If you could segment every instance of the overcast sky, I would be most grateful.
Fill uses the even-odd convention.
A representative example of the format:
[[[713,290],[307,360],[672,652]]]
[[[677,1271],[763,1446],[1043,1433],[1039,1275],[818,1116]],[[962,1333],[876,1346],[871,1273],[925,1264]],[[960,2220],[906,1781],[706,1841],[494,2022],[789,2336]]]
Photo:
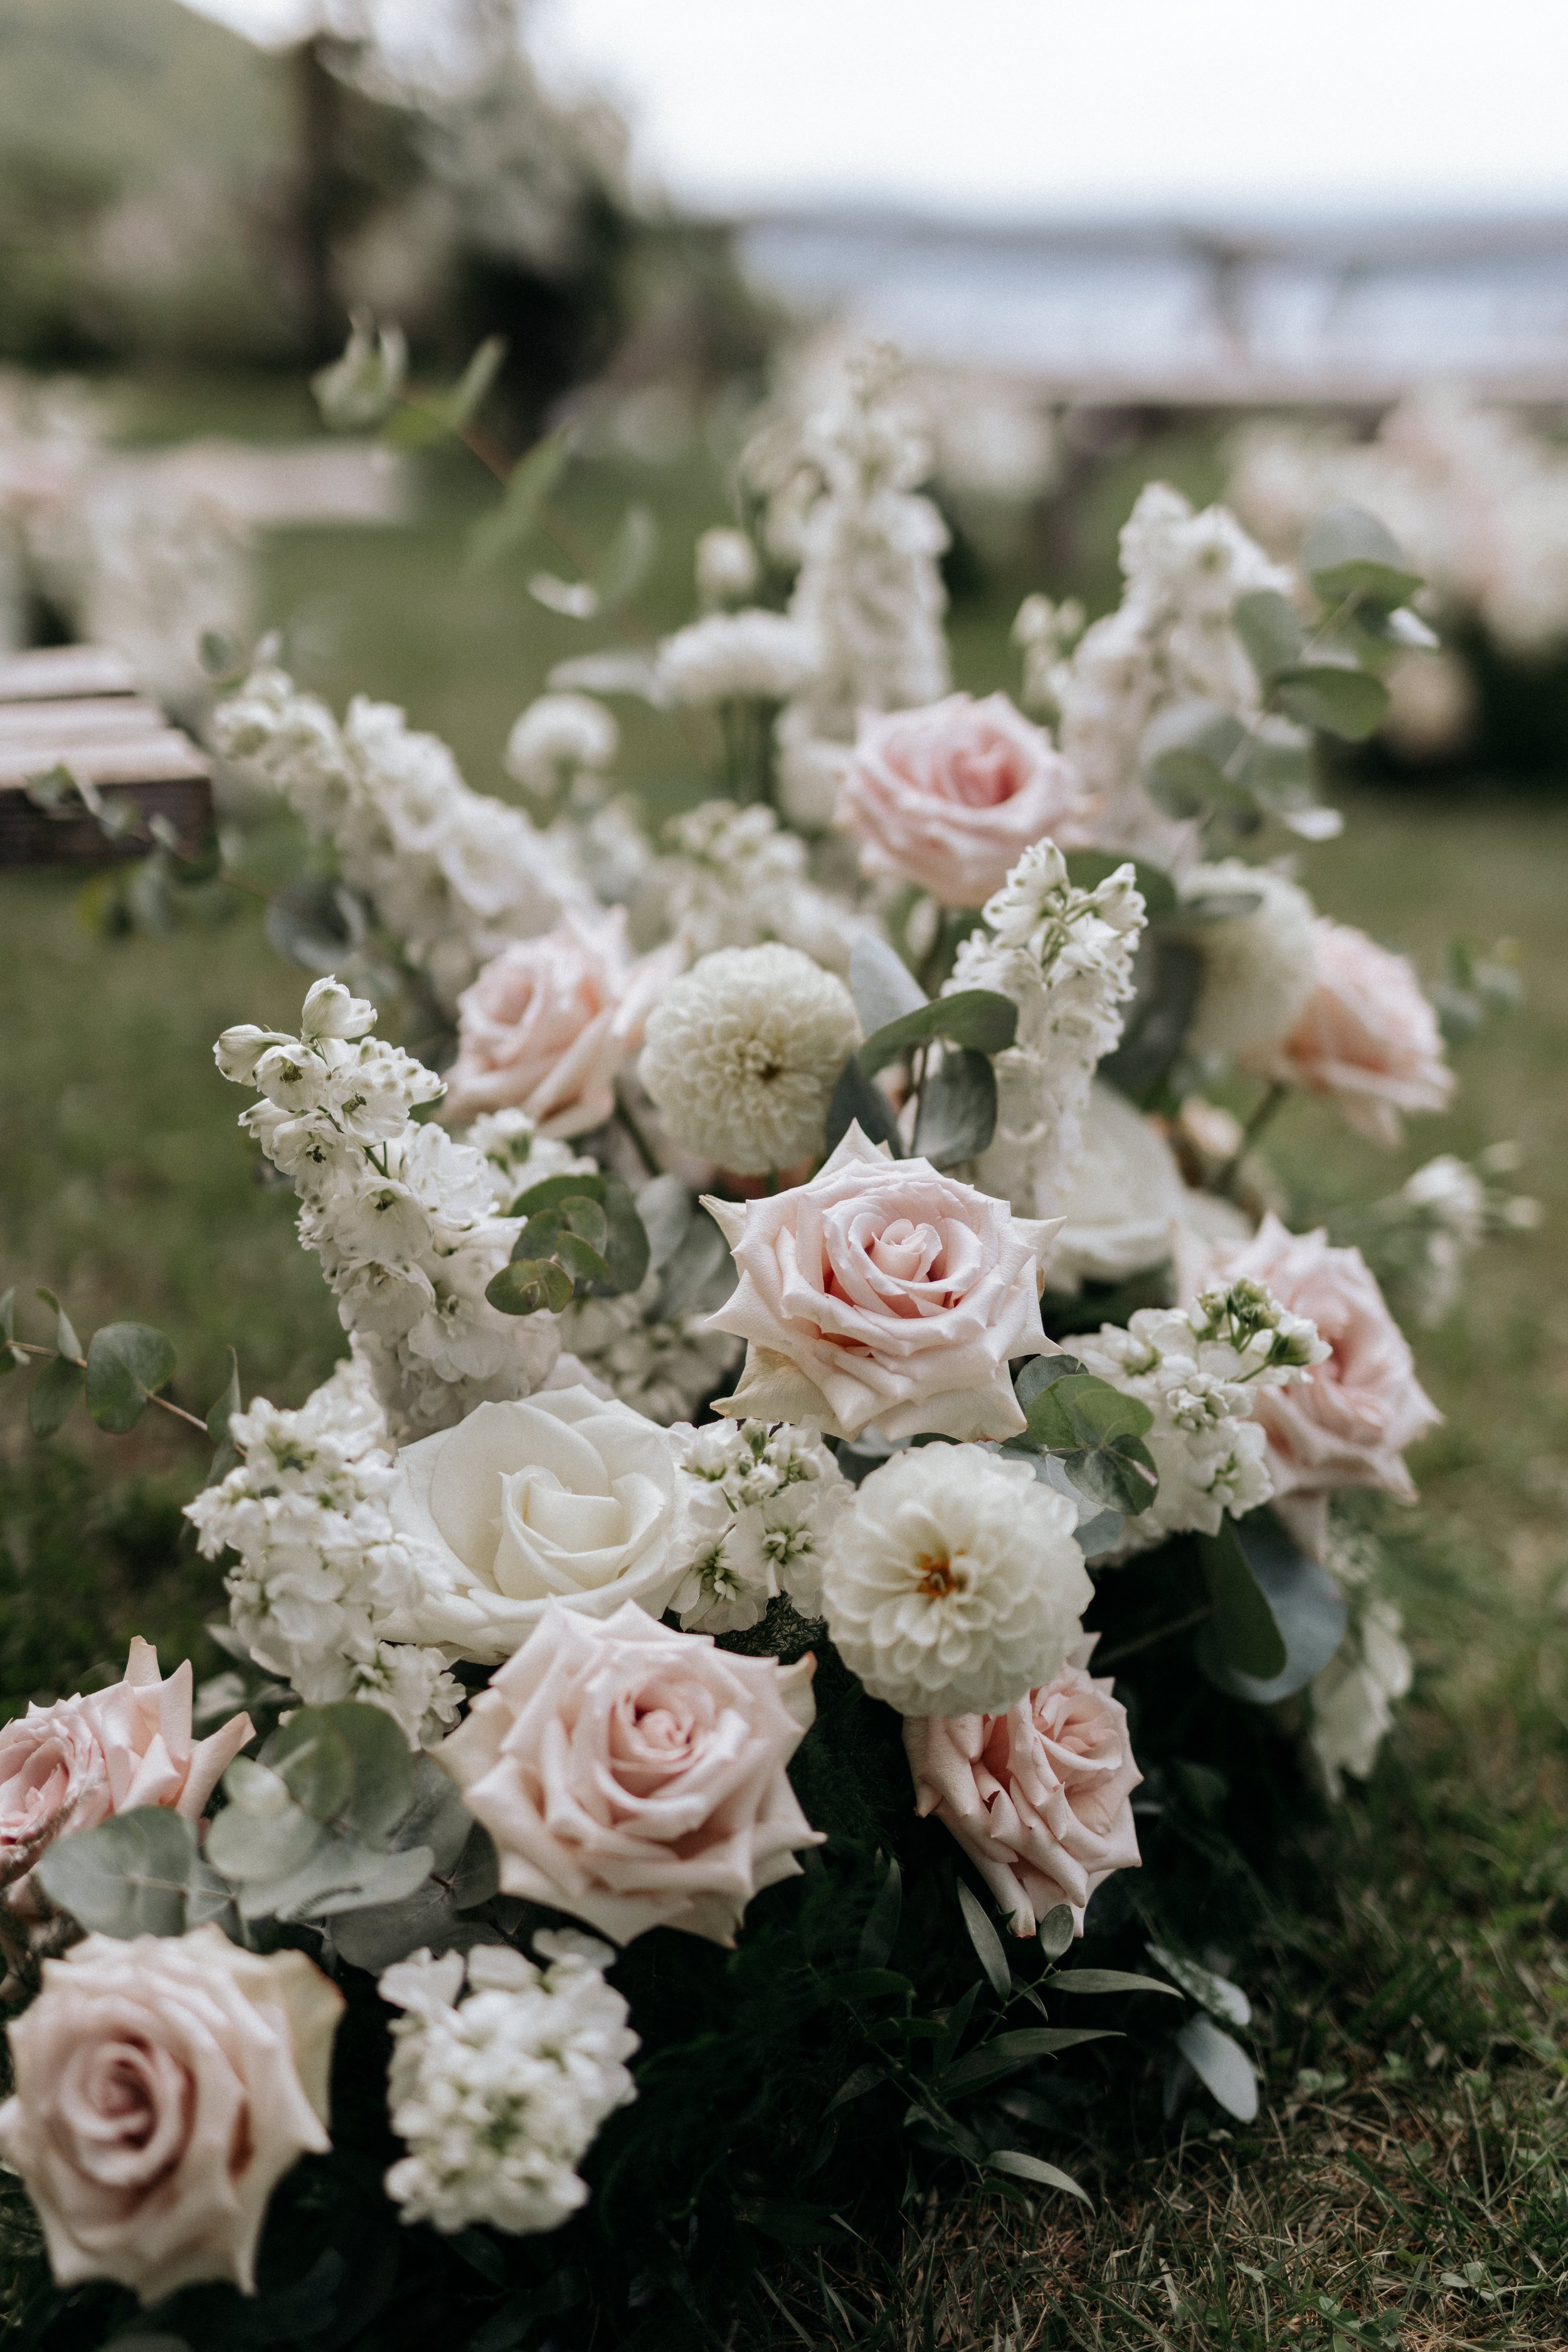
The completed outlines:
[[[1568,205],[1568,4],[1561,0],[536,0],[536,46],[552,81],[606,89],[632,119],[639,173],[681,200],[712,207],[854,199],[1026,216],[1048,210],[1228,207],[1446,209]],[[215,16],[280,19],[310,0],[195,0]]]

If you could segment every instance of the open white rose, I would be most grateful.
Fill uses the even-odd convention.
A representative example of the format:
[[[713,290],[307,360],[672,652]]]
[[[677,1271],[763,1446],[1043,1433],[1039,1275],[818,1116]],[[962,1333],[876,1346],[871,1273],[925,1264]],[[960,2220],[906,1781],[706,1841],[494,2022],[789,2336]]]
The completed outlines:
[[[553,1600],[600,1618],[634,1601],[657,1619],[667,1606],[683,1570],[675,1444],[666,1431],[621,1403],[576,1386],[536,1394],[524,1401],[482,1403],[458,1425],[402,1448],[389,1500],[395,1521],[418,1548],[420,1595],[398,1610],[389,1638],[440,1645],[452,1655],[490,1664],[511,1656]]]

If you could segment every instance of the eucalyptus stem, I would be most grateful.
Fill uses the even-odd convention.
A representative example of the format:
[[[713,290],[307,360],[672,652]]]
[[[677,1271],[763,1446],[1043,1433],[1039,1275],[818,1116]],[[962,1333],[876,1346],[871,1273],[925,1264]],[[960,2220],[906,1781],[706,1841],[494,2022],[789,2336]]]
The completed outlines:
[[[1240,1142],[1217,1179],[1217,1189],[1223,1193],[1230,1194],[1241,1166],[1252,1146],[1272,1120],[1290,1090],[1283,1081],[1275,1081],[1268,1087],[1244,1127]]]
[[[145,1401],[199,1432],[205,1437],[211,1437],[206,1422],[155,1392],[144,1391]],[[2,1344],[15,1353],[49,1360],[60,1359],[63,1351],[12,1338]],[[62,1360],[86,1373],[85,1357],[65,1355]]]

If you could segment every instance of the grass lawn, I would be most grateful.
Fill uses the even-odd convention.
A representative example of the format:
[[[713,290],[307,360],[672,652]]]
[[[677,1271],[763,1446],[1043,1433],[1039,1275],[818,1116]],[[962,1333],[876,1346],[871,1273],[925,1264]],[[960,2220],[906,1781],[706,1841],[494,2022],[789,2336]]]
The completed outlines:
[[[1385,1191],[1430,1153],[1514,1136],[1526,1153],[1520,1182],[1547,1204],[1541,1231],[1491,1244],[1449,1322],[1416,1341],[1423,1376],[1448,1418],[1415,1457],[1421,1507],[1381,1518],[1419,1668],[1417,1690],[1371,1787],[1281,1854],[1261,1946],[1240,1968],[1260,2007],[1270,2077],[1258,2126],[1210,2126],[1202,2109],[1132,2147],[1115,2129],[1076,2167],[1096,2188],[1094,2215],[1052,2202],[1027,2220],[963,2206],[913,2216],[907,2242],[826,2266],[784,2255],[732,2341],[913,2347],[1440,2346],[1568,2343],[1568,1284],[1559,1240],[1568,1202],[1568,972],[1561,950],[1568,800],[1504,800],[1479,782],[1463,793],[1346,795],[1347,834],[1302,859],[1320,902],[1439,971],[1450,936],[1519,940],[1527,1003],[1461,1055],[1458,1105],[1387,1160],[1306,1104],[1279,1119],[1270,1151],[1300,1207]],[[341,1339],[323,1286],[293,1239],[291,1197],[259,1188],[234,1122],[243,1100],[212,1068],[211,1039],[237,1019],[290,1025],[305,979],[275,959],[248,910],[226,929],[102,944],[76,920],[70,876],[0,876],[0,1282],[56,1287],[82,1330],[120,1316],[158,1323],[180,1348],[176,1393],[203,1409],[221,1387],[232,1339],[247,1388],[294,1403],[325,1373]],[[298,675],[337,700],[356,688],[396,699],[453,742],[472,783],[497,789],[504,730],[550,667],[584,635],[527,598],[524,562],[487,578],[464,569],[463,530],[488,499],[482,479],[443,463],[420,524],[405,533],[291,533],[265,551],[265,616],[284,625]],[[203,1467],[172,1425],[112,1441],[79,1422],[46,1448],[29,1440],[18,1379],[0,1400],[0,1709],[116,1673],[132,1630],[191,1647],[218,1599],[212,1573],[182,1541],[177,1510]],[[651,479],[609,466],[584,470],[569,500],[577,528],[604,536],[634,489],[673,521],[643,601],[651,626],[683,617],[692,523],[724,511],[717,471],[696,458]],[[1005,629],[1019,582],[1004,579],[954,616],[961,683],[984,689],[1011,678]],[[626,765],[672,801],[704,790],[705,746],[695,729],[678,765],[630,719]],[[221,394],[148,404],[151,424],[217,422]],[[254,398],[253,422],[289,425],[293,394]]]

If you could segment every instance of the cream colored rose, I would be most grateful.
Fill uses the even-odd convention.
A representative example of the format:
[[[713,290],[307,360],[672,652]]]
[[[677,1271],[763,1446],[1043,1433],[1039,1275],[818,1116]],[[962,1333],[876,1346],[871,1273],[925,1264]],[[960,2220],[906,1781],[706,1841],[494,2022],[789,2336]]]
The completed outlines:
[[[714,1409],[736,1418],[813,1423],[830,1436],[851,1437],[873,1421],[889,1440],[931,1432],[959,1438],[1007,1437],[1025,1426],[1008,1375],[1008,1359],[1052,1351],[1040,1322],[1037,1267],[1061,1220],[1027,1220],[1014,1215],[1007,1203],[942,1174],[922,1159],[892,1160],[854,1125],[809,1184],[743,1204],[710,1199],[705,1203],[731,1244],[740,1278],[735,1292],[707,1326],[749,1341],[741,1385]]]
[[[599,1618],[633,1601],[657,1618],[668,1604],[686,1564],[678,1539],[680,1509],[675,1447],[667,1431],[619,1402],[577,1386],[539,1392],[524,1401],[483,1403],[455,1427],[403,1447],[388,1500],[395,1525],[416,1547],[421,1598],[398,1610],[388,1637],[442,1646],[451,1654],[490,1664],[509,1656],[538,1623],[552,1599]]]
[[[621,1944],[664,1924],[730,1947],[749,1900],[775,1881],[798,1873],[795,1850],[823,1842],[805,1818],[788,1780],[785,1766],[814,1717],[811,1656],[785,1669],[775,1660],[721,1652],[708,1636],[674,1632],[628,1603],[603,1622],[555,1605],[475,1702],[465,1723],[435,1753],[497,1845],[503,1892],[568,1911]]]
[[[43,1969],[43,1990],[8,2031],[16,2089],[0,2112],[0,2156],[21,2175],[41,2218],[52,2272],[62,2287],[97,2277],[116,2280],[150,2303],[197,2281],[227,2280],[252,2293],[255,2251],[272,2188],[302,2153],[327,2151],[328,2067],[342,1997],[308,1957],[291,1949],[261,1956],[239,1950],[213,1925],[178,1937],[117,1939],[95,1933]]]
[[[1088,800],[1072,770],[1051,747],[1047,737],[999,693],[976,702],[967,694],[954,694],[924,709],[864,718],[839,790],[834,822],[858,840],[862,873],[914,883],[947,907],[978,907],[1001,886],[1024,850],[1047,835],[1066,848],[1084,845]]]
[[[1081,1936],[1086,1906],[1096,1889],[1114,1870],[1141,1864],[1130,1796],[1142,1780],[1132,1755],[1124,1707],[1113,1699],[1111,1679],[1094,1680],[1080,1665],[1069,1665],[1002,1714],[905,1719],[904,1733],[921,1815],[937,1814],[977,1867],[1019,1937],[1030,1937],[1051,1908],[1068,1903]]]
[[[1332,1097],[1350,1126],[1368,1139],[1392,1148],[1401,1139],[1401,1114],[1443,1110],[1454,1088],[1436,1018],[1407,959],[1383,949],[1358,930],[1320,917],[1314,928],[1315,987],[1293,1028],[1277,1045],[1244,1057],[1260,1075]]]
[[[26,1908],[25,1875],[44,1848],[62,1832],[90,1828],[115,1813],[144,1806],[169,1807],[193,1822],[199,1819],[224,1769],[254,1734],[249,1717],[241,1712],[205,1740],[194,1740],[192,1724],[192,1666],[186,1660],[168,1678],[161,1677],[156,1649],[140,1637],[132,1637],[124,1679],[98,1692],[74,1696],[46,1707],[29,1706],[26,1715],[0,1728],[0,1881]]]
[[[679,950],[670,947],[634,961],[626,945],[624,911],[598,915],[568,914],[548,936],[512,943],[489,961],[458,1000],[458,1056],[448,1074],[443,1118],[461,1126],[486,1113],[513,1107],[525,1111],[545,1137],[575,1136],[604,1124],[614,1109],[614,1082],[622,1066],[639,1047],[647,1013],[679,964]]]
[[[1184,1298],[1213,1283],[1254,1277],[1286,1308],[1312,1321],[1331,1352],[1297,1382],[1255,1392],[1251,1415],[1266,1431],[1276,1499],[1286,1503],[1352,1487],[1372,1488],[1414,1502],[1416,1491],[1402,1457],[1404,1451],[1443,1418],[1418,1383],[1412,1353],[1359,1250],[1331,1246],[1323,1231],[1295,1236],[1269,1213],[1253,1238],[1184,1262],[1180,1272]]]

